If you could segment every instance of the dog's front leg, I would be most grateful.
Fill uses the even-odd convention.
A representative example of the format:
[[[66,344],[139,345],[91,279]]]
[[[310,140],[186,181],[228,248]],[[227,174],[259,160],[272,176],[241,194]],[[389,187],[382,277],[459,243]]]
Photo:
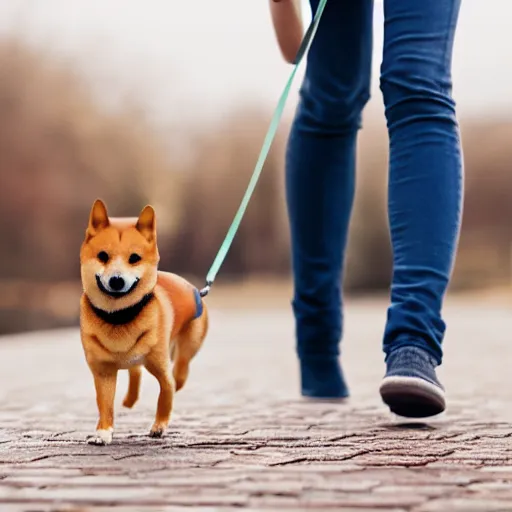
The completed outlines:
[[[114,404],[117,376],[117,369],[111,365],[104,364],[91,367],[94,378],[96,393],[97,404],[99,413],[99,419],[95,433],[87,438],[88,444],[99,445],[106,445],[112,443],[114,419]]]

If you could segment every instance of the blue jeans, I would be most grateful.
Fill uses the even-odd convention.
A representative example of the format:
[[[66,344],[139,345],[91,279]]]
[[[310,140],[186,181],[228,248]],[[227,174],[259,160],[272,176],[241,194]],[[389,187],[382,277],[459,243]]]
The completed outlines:
[[[384,0],[385,28],[383,57],[380,80],[390,141],[388,210],[393,252],[393,270],[391,296],[383,342],[386,357],[399,347],[414,345],[428,351],[440,365],[445,325],[441,313],[443,298],[449,282],[459,233],[461,212],[462,163],[458,125],[452,96],[451,65],[453,42],[461,0]],[[297,349],[302,368],[303,392],[308,395],[308,371],[312,369],[324,375],[322,391],[311,392],[328,396],[343,396],[343,382],[336,376],[343,323],[341,288],[343,263],[355,186],[355,158],[357,133],[360,127],[362,110],[369,98],[372,46],[373,0],[329,0],[309,53],[298,107],[288,143],[286,170],[288,212],[291,230],[294,289],[293,308],[296,320]],[[311,0],[312,10],[316,9],[319,0]]]

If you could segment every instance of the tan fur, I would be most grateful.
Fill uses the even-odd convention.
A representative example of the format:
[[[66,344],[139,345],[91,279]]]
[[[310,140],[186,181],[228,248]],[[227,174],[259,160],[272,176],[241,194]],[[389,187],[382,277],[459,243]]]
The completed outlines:
[[[138,219],[119,219],[109,218],[104,204],[97,199],[92,208],[85,239],[80,252],[81,273],[84,292],[80,304],[81,339],[86,359],[94,378],[99,416],[96,433],[87,440],[92,444],[107,444],[111,442],[114,424],[114,401],[118,369],[129,369],[129,387],[123,403],[125,407],[132,408],[139,396],[142,365],[159,381],[160,389],[155,420],[149,435],[159,437],[164,433],[171,415],[174,391],[183,387],[188,376],[190,362],[200,348],[208,331],[208,314],[203,301],[203,314],[195,320],[196,307],[192,285],[179,276],[157,270],[159,256],[156,241],[156,223],[153,209],[148,206],[141,213]],[[96,276],[105,276],[113,268],[118,275],[138,278],[136,286],[124,296],[113,297],[99,287]],[[99,317],[92,307],[111,313],[137,305],[150,292],[155,295],[131,322],[120,325],[113,325]],[[139,262],[130,265],[129,258],[134,253],[142,257]],[[108,262],[101,261],[98,256],[102,251],[109,256]],[[171,354],[174,365],[171,369]]]

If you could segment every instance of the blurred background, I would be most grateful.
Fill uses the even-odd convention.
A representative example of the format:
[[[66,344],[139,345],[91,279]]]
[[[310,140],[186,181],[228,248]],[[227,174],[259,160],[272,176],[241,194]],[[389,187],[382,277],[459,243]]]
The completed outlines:
[[[135,215],[148,202],[157,208],[162,269],[184,274],[200,287],[247,185],[275,104],[291,69],[281,59],[275,41],[266,0],[147,0],[12,0],[0,2],[0,334],[77,324],[80,291],[78,254],[93,199],[103,197],[112,216]],[[454,58],[454,92],[459,110],[465,158],[466,180],[465,216],[452,293],[512,293],[512,79],[509,27],[512,3],[507,0],[463,0]],[[375,2],[375,45],[373,97],[365,111],[364,129],[360,134],[357,195],[349,245],[345,286],[347,293],[373,295],[388,293],[391,259],[386,219],[387,137],[378,82],[383,30],[382,0]],[[250,287],[254,296],[276,297],[287,308],[290,291],[289,245],[284,197],[284,150],[302,74],[297,77],[279,133],[246,217],[215,286]],[[305,22],[310,20],[308,4],[304,2]]]

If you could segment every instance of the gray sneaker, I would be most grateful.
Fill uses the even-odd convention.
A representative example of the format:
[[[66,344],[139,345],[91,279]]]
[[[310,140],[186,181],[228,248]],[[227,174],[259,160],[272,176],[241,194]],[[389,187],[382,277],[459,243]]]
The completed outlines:
[[[425,351],[419,348],[413,346],[397,349],[388,356],[386,374],[380,386],[380,393],[383,400],[394,414],[405,417],[414,418],[421,418],[434,416],[443,412],[446,406],[444,389],[437,378],[435,370],[437,365],[434,359]]]

